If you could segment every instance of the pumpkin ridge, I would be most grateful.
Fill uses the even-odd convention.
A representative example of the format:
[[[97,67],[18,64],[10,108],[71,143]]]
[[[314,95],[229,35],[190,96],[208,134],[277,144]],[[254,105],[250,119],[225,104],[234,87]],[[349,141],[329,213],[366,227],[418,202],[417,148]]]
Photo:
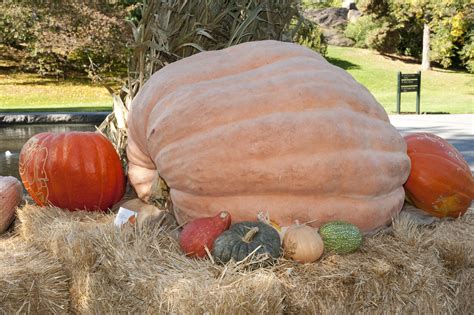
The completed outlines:
[[[252,196],[237,197],[233,196],[225,197],[198,197],[179,192],[172,189],[170,192],[176,208],[175,213],[179,223],[199,216],[203,213],[209,214],[218,213],[225,205],[234,204],[233,213],[239,213],[239,217],[234,216],[233,221],[235,222],[251,220],[255,218],[255,213],[263,209],[268,212],[272,218],[282,226],[292,225],[297,218],[301,222],[316,221],[308,224],[315,227],[329,219],[325,214],[327,209],[331,209],[333,214],[332,220],[337,219],[348,221],[352,220],[361,230],[366,231],[378,226],[391,222],[391,218],[397,214],[402,208],[405,195],[405,190],[401,186],[391,194],[382,199],[348,200],[340,198],[322,198],[314,194],[305,196],[286,195]],[[199,210],[193,208],[193,204],[200,204]],[[260,203],[249,203],[255,199]],[[292,209],[284,213],[283,209]]]
[[[472,174],[472,173],[469,166],[466,162],[457,160],[456,162],[444,156],[435,153],[423,152],[413,152],[409,154],[411,155],[409,156],[418,157],[431,157],[438,160],[443,160],[444,163],[448,163],[450,165],[454,168],[461,168],[462,172],[468,174]]]
[[[253,100],[266,97],[271,91],[259,92],[258,96],[251,93],[238,98],[242,101],[231,106],[214,105],[213,98],[221,98],[221,92],[214,92],[210,100],[208,95],[200,96],[200,91],[187,98],[188,93],[180,89],[176,93],[181,95],[176,98],[174,93],[163,98],[153,109],[148,119],[147,142],[149,144],[151,129],[156,131],[160,139],[159,144],[164,147],[169,143],[182,140],[182,137],[198,134],[219,127],[254,119],[279,112],[288,114],[296,110],[291,104],[296,102],[303,105],[298,106],[298,110],[319,111],[323,112],[333,109],[342,104],[351,112],[369,116],[374,119],[388,123],[388,119],[370,112],[370,107],[357,107],[355,100],[359,97],[353,93],[354,87],[350,86],[343,89],[342,83],[335,81],[337,85],[331,93],[327,93],[326,99],[322,100],[317,91],[319,85],[314,83],[320,81],[321,77],[319,74],[314,80],[307,79],[302,82],[291,80],[287,83],[293,86],[294,91],[278,101],[279,106],[259,106],[258,111],[254,109]],[[209,107],[215,112],[221,111],[226,116],[220,116],[210,122],[206,118],[207,114],[198,107],[192,112],[188,106],[189,102],[198,102],[200,101],[210,103]],[[186,124],[181,126],[173,125],[173,133],[165,132],[171,128],[172,118],[169,113],[180,115],[184,120],[199,121],[199,128]],[[346,94],[347,99],[342,102],[338,99],[329,97],[337,92]],[[247,90],[246,86],[252,86],[247,83],[244,87],[234,89],[231,94],[240,95],[242,89]],[[173,100],[173,104],[167,105],[167,100]],[[300,96],[301,89],[305,91],[304,96]],[[251,104],[245,111],[245,104]],[[312,97],[308,98],[308,93],[312,93]],[[228,100],[235,97],[229,95]],[[234,112],[240,114],[235,116]],[[200,115],[197,118],[194,114]],[[324,107],[319,106],[324,103]],[[209,89],[200,89],[205,91]]]
[[[296,190],[292,191],[288,189],[284,190],[261,192],[254,191],[245,193],[235,193],[235,192],[227,194],[220,193],[210,194],[203,194],[188,192],[175,188],[171,189],[175,192],[195,197],[217,198],[236,197],[249,197],[247,196],[265,197],[272,196],[276,194],[280,196],[305,197],[313,196],[316,192],[318,195],[318,199],[344,199],[356,201],[361,201],[369,199],[373,201],[382,201],[387,198],[397,194],[401,187],[398,186],[387,192],[381,194],[375,193],[373,195],[363,194],[342,194],[338,192],[321,192],[316,189],[310,190]]]
[[[343,166],[355,160],[369,156],[375,157],[383,162],[398,159],[400,165],[404,161],[409,164],[408,159],[404,160],[404,154],[393,152],[373,152],[369,149],[350,150],[352,156],[346,155],[344,151],[331,152],[319,155],[317,164],[306,153],[285,155],[270,157],[264,160],[248,158],[244,161],[230,161],[226,162],[228,169],[241,169],[241,177],[233,179],[232,188],[214,184],[212,179],[225,178],[229,176],[227,169],[210,177],[206,175],[211,169],[203,169],[199,172],[186,171],[187,181],[185,186],[178,184],[181,178],[165,170],[158,170],[169,185],[180,190],[186,187],[186,192],[197,193],[197,188],[209,187],[213,189],[206,189],[207,196],[213,196],[239,195],[244,191],[248,191],[248,194],[275,193],[308,194],[316,192],[323,194],[328,191],[317,188],[325,182],[328,187],[336,186],[339,195],[343,196],[350,191],[355,195],[354,190],[363,195],[367,195],[369,189],[367,185],[351,186],[347,188],[338,184],[339,179],[333,177],[337,174],[351,179],[350,183],[357,180],[358,176],[364,175],[366,169],[361,165],[352,165],[353,172],[344,174],[345,170]],[[406,181],[407,177],[396,176],[397,172],[395,168],[389,172],[371,174],[372,181],[370,191],[375,194],[388,193],[399,187]],[[312,185],[306,184],[304,190],[300,189],[297,185],[306,181],[309,172],[315,176],[337,157],[342,168],[314,181]],[[280,184],[270,187],[257,183],[263,178],[273,181],[279,180]],[[182,162],[175,164],[170,164],[174,171],[180,164],[183,170],[193,170]],[[270,168],[264,171],[260,169],[262,165],[271,165],[276,164],[280,165],[279,169]],[[295,180],[292,186],[288,187],[286,180],[289,176]],[[299,162],[299,169],[294,169],[293,162],[296,158]],[[251,192],[247,189],[248,185],[255,185]],[[195,161],[190,165],[199,165]],[[259,163],[252,164],[253,160]],[[379,188],[380,184],[385,184]]]
[[[365,138],[358,138],[354,137],[352,131],[356,128],[346,129],[346,133],[342,134],[336,130],[328,134],[321,130],[319,126],[315,126],[311,130],[316,138],[324,134],[326,138],[338,137],[338,139],[345,140],[343,146],[345,149],[349,145],[356,147],[359,146],[361,141],[371,142],[363,139],[368,138],[377,139],[382,138],[387,139],[387,137],[394,138],[398,133],[390,128],[382,134],[370,132],[380,126],[392,126],[380,119],[380,122],[371,126],[371,120],[361,113],[355,113],[350,109],[345,108],[335,111],[330,109],[324,110],[312,109],[301,112],[275,112],[257,116],[247,119],[232,121],[222,125],[216,125],[205,130],[186,135],[180,139],[173,139],[173,142],[163,145],[160,141],[155,144],[150,144],[152,152],[156,152],[155,165],[159,165],[157,162],[162,159],[164,155],[177,148],[182,151],[184,147],[188,149],[193,142],[199,143],[199,141],[208,139],[208,137],[221,135],[227,138],[239,132],[244,128],[248,129],[254,125],[259,125],[260,128],[269,130],[265,133],[269,136],[272,136],[269,128],[284,124],[295,125],[295,119],[299,119],[298,123],[305,124],[307,120],[313,120],[313,117],[319,117],[336,121],[336,116],[342,117],[355,115],[354,123],[363,126],[364,132]],[[406,146],[402,140],[398,140],[399,144],[396,148],[391,144],[384,142],[377,144],[385,149],[391,149],[395,152],[400,152],[401,147],[405,148]],[[300,138],[297,134],[299,132],[293,132],[288,135]],[[286,119],[282,122],[279,118],[283,115],[287,115]],[[205,154],[202,150],[195,153],[198,154]],[[186,155],[186,153],[176,153],[179,155]],[[289,117],[295,116],[292,121]],[[324,116],[329,115],[329,117]],[[251,140],[246,141],[251,142]]]
[[[103,208],[103,204],[102,203],[104,195],[104,184],[107,185],[107,183],[104,183],[104,178],[106,178],[106,171],[108,171],[108,168],[104,168],[102,159],[98,159],[99,164],[100,176],[98,176],[99,184],[100,188],[100,193],[99,198],[97,203],[99,206],[99,208]],[[102,150],[99,149],[101,148],[100,143],[98,146],[98,142],[101,142],[102,139],[98,139],[94,138],[91,137],[91,140],[94,144],[94,148],[99,156],[103,154]],[[112,178],[109,179],[113,183],[116,181]],[[93,171],[97,171],[97,165],[95,165],[95,170]],[[102,145],[106,145],[108,143],[106,143]],[[113,198],[114,200],[117,198]]]
[[[470,195],[470,192],[474,190],[469,188],[469,192],[466,192],[460,189],[464,188],[464,186],[456,185],[456,181],[455,183],[447,183],[445,182],[440,179],[436,180],[432,179],[430,181],[430,185],[433,186],[436,184],[437,189],[435,190],[442,191],[452,191],[452,192],[456,191],[456,194],[460,196],[464,197],[467,199],[472,199],[474,195]],[[418,182],[417,184],[419,185],[422,183]]]
[[[56,150],[51,150],[49,153],[60,161],[57,166],[57,169],[53,168],[52,166],[47,168],[55,172],[62,170],[68,163],[71,167],[76,166],[76,170],[78,165],[75,165],[76,159],[80,157],[76,155],[69,157],[67,150],[69,146],[69,142],[70,138],[65,136],[65,135],[61,133],[59,134],[51,134],[50,137],[52,139],[43,139],[43,143],[51,140],[52,147]],[[52,190],[59,190],[61,186],[65,186],[69,188],[65,192],[68,204],[72,204],[73,197],[71,193],[70,181],[66,181],[62,183],[58,181],[51,180]],[[51,196],[50,201],[53,204],[62,207],[62,204],[60,200],[58,200],[56,196]],[[56,143],[64,143],[63,146],[56,145]],[[54,178],[53,174],[47,178]],[[51,163],[51,159],[48,159],[47,162]],[[74,136],[74,132],[72,132],[70,136]]]

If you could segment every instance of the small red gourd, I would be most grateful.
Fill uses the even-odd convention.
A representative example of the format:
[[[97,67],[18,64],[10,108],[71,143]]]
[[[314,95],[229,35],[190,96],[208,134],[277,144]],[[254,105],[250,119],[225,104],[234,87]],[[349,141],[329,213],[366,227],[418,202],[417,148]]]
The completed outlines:
[[[224,211],[215,216],[197,219],[185,225],[179,237],[179,243],[182,250],[186,255],[191,257],[202,258],[207,256],[206,247],[210,251],[212,250],[215,239],[231,226],[231,217],[229,213]]]
[[[22,186],[19,180],[14,177],[10,176],[0,176],[0,234],[7,230],[13,220],[15,216],[15,211],[17,207],[20,203],[22,199],[23,195],[23,191]]]
[[[463,215],[469,207],[474,197],[474,180],[469,166],[460,153],[450,144],[445,140],[435,135],[426,133],[418,133],[409,135],[404,137],[407,144],[407,153],[411,161],[411,171],[407,181],[404,186],[408,198],[415,206],[423,210],[436,217],[457,217]]]
[[[20,152],[19,163],[20,176],[25,187],[35,202],[42,206],[50,204],[70,210],[83,209],[91,211],[98,210],[105,210],[113,205],[121,199],[125,191],[125,178],[119,157],[111,143],[101,134],[93,132],[66,132],[62,133],[41,133],[34,136],[27,141]]]

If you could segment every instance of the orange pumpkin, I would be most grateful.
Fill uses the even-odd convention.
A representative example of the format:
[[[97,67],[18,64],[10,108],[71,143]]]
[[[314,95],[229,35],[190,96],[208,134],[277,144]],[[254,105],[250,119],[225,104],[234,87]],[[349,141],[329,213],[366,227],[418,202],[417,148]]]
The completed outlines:
[[[309,223],[313,226],[336,220],[348,221],[367,231],[388,223],[401,209],[405,195],[402,186],[408,176],[410,164],[404,140],[389,122],[387,114],[367,89],[360,85],[345,71],[329,63],[314,51],[295,44],[274,41],[247,42],[223,50],[200,53],[171,64],[154,74],[134,99],[128,119],[128,137],[129,178],[140,198],[146,199],[150,194],[156,173],[160,174],[169,186],[177,220],[181,223],[195,218],[214,216],[223,209],[229,210],[234,222],[254,221],[259,211],[266,211],[280,226],[289,226],[296,220]]]
[[[404,186],[409,200],[413,202],[415,206],[437,217],[457,217],[463,215],[469,207],[474,197],[474,180],[469,166],[460,153],[450,144],[445,140],[435,135],[427,133],[418,133],[405,136],[408,150],[408,154],[411,160],[411,171],[408,179]]]
[[[70,210],[80,209],[91,210],[104,210],[110,207],[120,200],[125,190],[125,178],[119,157],[111,143],[102,134],[91,132],[66,132],[64,133],[44,133],[38,134],[29,139],[20,152],[19,166],[21,179],[26,189],[36,203],[42,206],[50,204]]]

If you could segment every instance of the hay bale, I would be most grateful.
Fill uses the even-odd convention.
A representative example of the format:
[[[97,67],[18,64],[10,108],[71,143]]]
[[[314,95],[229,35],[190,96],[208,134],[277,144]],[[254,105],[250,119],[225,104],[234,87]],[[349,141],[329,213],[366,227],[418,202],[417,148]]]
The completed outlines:
[[[54,207],[43,207],[27,204],[16,212],[19,220],[18,233],[26,242],[49,252],[65,265],[65,271],[70,279],[70,295],[71,309],[76,313],[84,309],[94,312],[88,307],[91,293],[90,288],[95,266],[98,262],[99,256],[92,241],[103,225],[111,225],[114,218],[113,214],[98,212],[77,211],[73,212]]]
[[[66,265],[70,267],[76,267],[93,266],[96,262],[96,251],[93,247],[91,241],[96,233],[101,229],[101,225],[109,224],[113,221],[114,215],[101,212],[96,212],[78,211],[72,212],[55,207],[40,207],[28,204],[18,210],[17,214],[19,221],[18,232],[25,241],[47,250],[51,252]],[[77,257],[80,257],[79,262]]]
[[[179,250],[175,239],[163,230],[148,228],[144,230],[130,228],[119,231],[112,226],[104,227],[94,241],[94,246],[100,254],[100,265],[89,275],[87,287],[82,287],[89,292],[88,302],[76,307],[79,312],[86,312],[108,313],[112,312],[135,313],[174,313],[178,314],[203,313],[218,314],[239,308],[248,313],[281,313],[283,308],[283,295],[281,283],[272,270],[264,269],[249,271],[238,265],[228,265],[226,269],[220,266],[213,265],[208,261],[198,261],[186,258]]]
[[[0,313],[4,314],[23,313],[50,314],[65,313],[69,311],[69,279],[66,274],[61,263],[47,252],[25,243],[20,238],[13,238],[9,239],[0,239]]]
[[[346,256],[326,255],[316,263],[304,265],[281,259],[273,267],[257,268],[250,262],[245,265],[230,263],[223,266],[212,264],[209,260],[197,261],[183,256],[174,237],[167,231],[147,224],[143,230],[130,227],[119,230],[112,225],[113,216],[82,213],[72,213],[52,208],[41,209],[29,206],[20,210],[21,233],[29,242],[40,243],[63,262],[71,279],[71,309],[78,313],[109,313],[113,312],[142,313],[198,313],[221,314],[238,310],[243,313],[446,313],[473,313],[471,300],[473,293],[473,232],[474,218],[473,211],[469,211],[462,219],[444,220],[427,225],[416,220],[409,214],[402,212],[390,228],[366,238],[360,251]]]

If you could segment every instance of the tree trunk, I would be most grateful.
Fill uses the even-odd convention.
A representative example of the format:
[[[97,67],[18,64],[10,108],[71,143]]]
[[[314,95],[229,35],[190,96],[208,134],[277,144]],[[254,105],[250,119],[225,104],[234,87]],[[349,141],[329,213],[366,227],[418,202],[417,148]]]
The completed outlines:
[[[422,70],[430,70],[430,58],[429,54],[430,50],[430,28],[429,26],[426,22],[424,25],[423,33],[423,37],[422,58]]]

